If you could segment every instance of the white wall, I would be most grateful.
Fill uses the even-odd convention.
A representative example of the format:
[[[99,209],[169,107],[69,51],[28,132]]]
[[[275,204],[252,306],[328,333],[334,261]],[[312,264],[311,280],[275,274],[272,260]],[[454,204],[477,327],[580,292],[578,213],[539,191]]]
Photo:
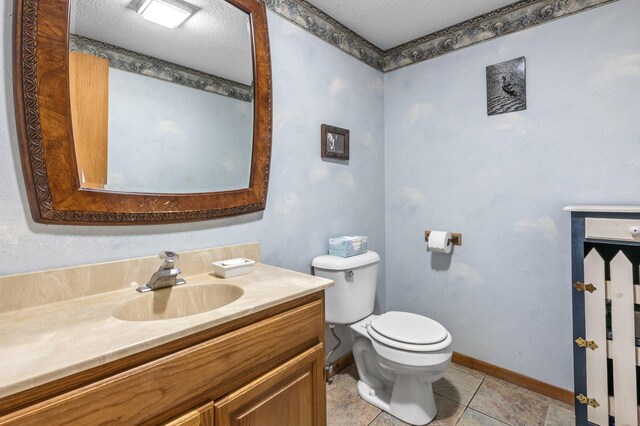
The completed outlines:
[[[234,190],[248,187],[250,175],[253,133],[253,103],[130,72],[109,68],[108,174],[107,187],[112,190],[143,192],[200,192]]]
[[[621,1],[423,62],[385,75],[385,91],[387,307],[425,314],[443,323],[452,333],[456,351],[567,389],[572,388],[572,357],[570,247],[570,217],[561,209],[570,203],[638,204],[640,197],[640,51],[640,1]],[[485,66],[525,55],[527,70],[527,111],[488,117],[486,110]],[[422,232],[427,229],[446,229],[463,233],[463,246],[455,248],[452,257],[427,253]]]

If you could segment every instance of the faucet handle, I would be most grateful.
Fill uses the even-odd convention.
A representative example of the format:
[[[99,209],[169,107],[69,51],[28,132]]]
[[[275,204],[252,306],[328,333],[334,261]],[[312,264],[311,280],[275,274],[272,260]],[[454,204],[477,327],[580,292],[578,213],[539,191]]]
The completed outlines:
[[[163,251],[159,253],[159,259],[160,257],[162,263],[161,266],[162,269],[169,269],[174,267],[175,263],[179,260],[179,256],[177,253],[169,251]]]

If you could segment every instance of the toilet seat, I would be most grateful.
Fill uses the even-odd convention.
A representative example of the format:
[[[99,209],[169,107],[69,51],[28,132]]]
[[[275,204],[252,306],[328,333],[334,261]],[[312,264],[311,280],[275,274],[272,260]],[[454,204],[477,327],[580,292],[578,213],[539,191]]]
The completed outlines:
[[[403,343],[419,345],[426,345],[438,343],[444,340],[448,334],[446,329],[436,321],[424,316],[407,312],[391,311],[383,314],[371,322],[371,327],[378,333],[390,339]]]
[[[367,332],[370,337],[378,342],[393,348],[415,352],[429,352],[439,350],[449,345],[450,341],[450,336],[446,329],[436,321],[424,316],[406,312],[391,311],[383,314],[371,322],[367,328]]]

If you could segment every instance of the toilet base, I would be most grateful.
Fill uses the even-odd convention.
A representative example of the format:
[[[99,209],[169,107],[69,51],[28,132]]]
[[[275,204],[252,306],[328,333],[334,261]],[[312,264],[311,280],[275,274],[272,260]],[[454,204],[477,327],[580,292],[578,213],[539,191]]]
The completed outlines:
[[[350,326],[351,330],[355,332],[356,338],[353,343],[352,350],[360,380],[357,386],[359,395],[366,401],[405,422],[414,425],[425,425],[433,421],[437,413],[433,391],[432,383],[443,377],[451,360],[450,337],[447,345],[436,350],[423,352],[402,351],[373,340],[366,331],[370,322],[376,317],[372,315]]]
[[[431,422],[435,417],[437,412],[431,383],[424,383],[414,377],[406,376],[399,376],[394,387],[393,394],[384,389],[376,389],[359,379],[357,385],[358,393],[362,399],[401,420],[413,425],[425,425]]]
[[[390,412],[390,406],[391,394],[384,390],[379,389],[375,389],[362,381],[363,380],[359,380],[357,384],[357,388],[359,396],[366,401],[375,406],[386,412]]]

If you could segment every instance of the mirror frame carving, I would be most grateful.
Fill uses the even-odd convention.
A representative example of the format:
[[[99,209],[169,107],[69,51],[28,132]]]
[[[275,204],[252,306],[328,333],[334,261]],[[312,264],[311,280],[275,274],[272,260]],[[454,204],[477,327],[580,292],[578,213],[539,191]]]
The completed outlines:
[[[31,213],[36,222],[52,224],[85,225],[138,225],[198,221],[265,210],[270,166],[272,126],[272,97],[270,53],[265,5],[258,0],[224,0],[249,14],[252,31],[254,87],[254,116],[253,145],[249,188],[231,191],[183,194],[165,194],[110,192],[98,189],[81,188],[77,174],[71,122],[68,62],[69,0],[14,0],[13,60],[14,100],[22,166]]]

